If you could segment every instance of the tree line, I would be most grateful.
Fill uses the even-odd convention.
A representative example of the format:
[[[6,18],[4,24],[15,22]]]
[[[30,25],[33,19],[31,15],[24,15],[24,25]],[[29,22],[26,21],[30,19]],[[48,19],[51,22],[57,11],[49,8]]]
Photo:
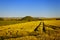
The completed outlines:
[[[60,20],[60,18],[41,18],[28,16],[26,16],[22,18],[1,18],[0,16],[0,21],[34,21],[45,20]]]
[[[22,18],[1,18],[0,16],[0,21],[36,21],[41,20],[39,18],[35,18],[30,16],[26,16]]]

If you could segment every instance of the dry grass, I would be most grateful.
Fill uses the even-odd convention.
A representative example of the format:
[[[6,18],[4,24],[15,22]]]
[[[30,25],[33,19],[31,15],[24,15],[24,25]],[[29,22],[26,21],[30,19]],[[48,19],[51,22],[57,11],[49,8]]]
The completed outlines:
[[[41,21],[32,21],[32,22],[26,22],[26,23],[18,23],[18,24],[6,25],[6,26],[2,26],[0,27],[0,39],[3,39],[4,38],[5,40],[60,40],[60,29],[54,29],[50,27],[45,26],[46,32],[43,32],[43,30],[41,29],[41,26],[40,26],[40,29],[38,29],[39,31],[34,31],[34,29],[38,26]],[[49,21],[43,21],[45,25],[46,24],[46,25],[53,25],[53,26],[57,26],[58,27],[60,26],[60,20],[52,20],[51,21],[49,20]],[[6,37],[7,39],[5,39]],[[43,28],[43,27],[42,28]],[[41,30],[42,30],[42,31]]]

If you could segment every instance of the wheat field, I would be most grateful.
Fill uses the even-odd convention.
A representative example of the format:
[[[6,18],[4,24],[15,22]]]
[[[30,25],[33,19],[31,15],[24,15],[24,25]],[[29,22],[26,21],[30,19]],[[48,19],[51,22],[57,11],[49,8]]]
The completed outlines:
[[[18,23],[18,24],[11,24],[12,25],[0,26],[0,40],[60,40],[60,20],[48,20],[48,21],[32,21],[32,22]],[[38,27],[38,31],[36,30],[35,32],[34,29],[39,25],[39,27]],[[53,27],[55,27],[55,29]],[[44,22],[42,23],[42,22]],[[43,23],[45,23],[43,24]],[[43,29],[43,28],[45,28]],[[44,30],[45,29],[45,31]],[[40,24],[41,23],[41,24]],[[40,25],[39,24],[40,24]]]

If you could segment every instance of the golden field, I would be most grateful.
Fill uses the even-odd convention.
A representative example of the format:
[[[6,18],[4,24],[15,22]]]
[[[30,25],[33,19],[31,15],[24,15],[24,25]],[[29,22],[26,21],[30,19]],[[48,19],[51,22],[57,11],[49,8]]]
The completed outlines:
[[[10,24],[10,25],[7,25],[5,26],[4,24],[3,26],[0,26],[0,38],[1,40],[60,40],[60,20],[32,21],[31,22],[25,22],[25,23]],[[37,29],[38,31],[34,31],[34,30],[39,25],[38,29]],[[50,27],[51,24],[52,26]],[[45,26],[46,24],[47,26]],[[53,27],[55,27],[55,29]],[[42,23],[42,22],[44,22]],[[43,28],[45,28],[43,29]],[[44,30],[45,29],[45,31]],[[40,23],[41,23],[41,24]],[[43,23],[44,23],[44,24]],[[39,24],[40,24],[40,25]],[[57,29],[56,29],[57,28]]]

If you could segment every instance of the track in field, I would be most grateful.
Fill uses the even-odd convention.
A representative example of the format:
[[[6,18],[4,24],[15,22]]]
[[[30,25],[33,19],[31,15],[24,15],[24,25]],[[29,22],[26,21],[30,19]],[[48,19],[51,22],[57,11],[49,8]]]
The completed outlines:
[[[36,27],[34,30],[35,31],[39,31],[38,28],[41,27],[42,27],[42,31],[45,32],[46,32],[46,31],[45,27],[52,28],[54,30],[58,28],[59,30],[60,28],[60,27],[52,25],[47,25],[43,23],[45,22],[40,22]],[[2,37],[0,38],[4,38],[4,39],[6,38]],[[11,36],[10,38],[12,38]]]

